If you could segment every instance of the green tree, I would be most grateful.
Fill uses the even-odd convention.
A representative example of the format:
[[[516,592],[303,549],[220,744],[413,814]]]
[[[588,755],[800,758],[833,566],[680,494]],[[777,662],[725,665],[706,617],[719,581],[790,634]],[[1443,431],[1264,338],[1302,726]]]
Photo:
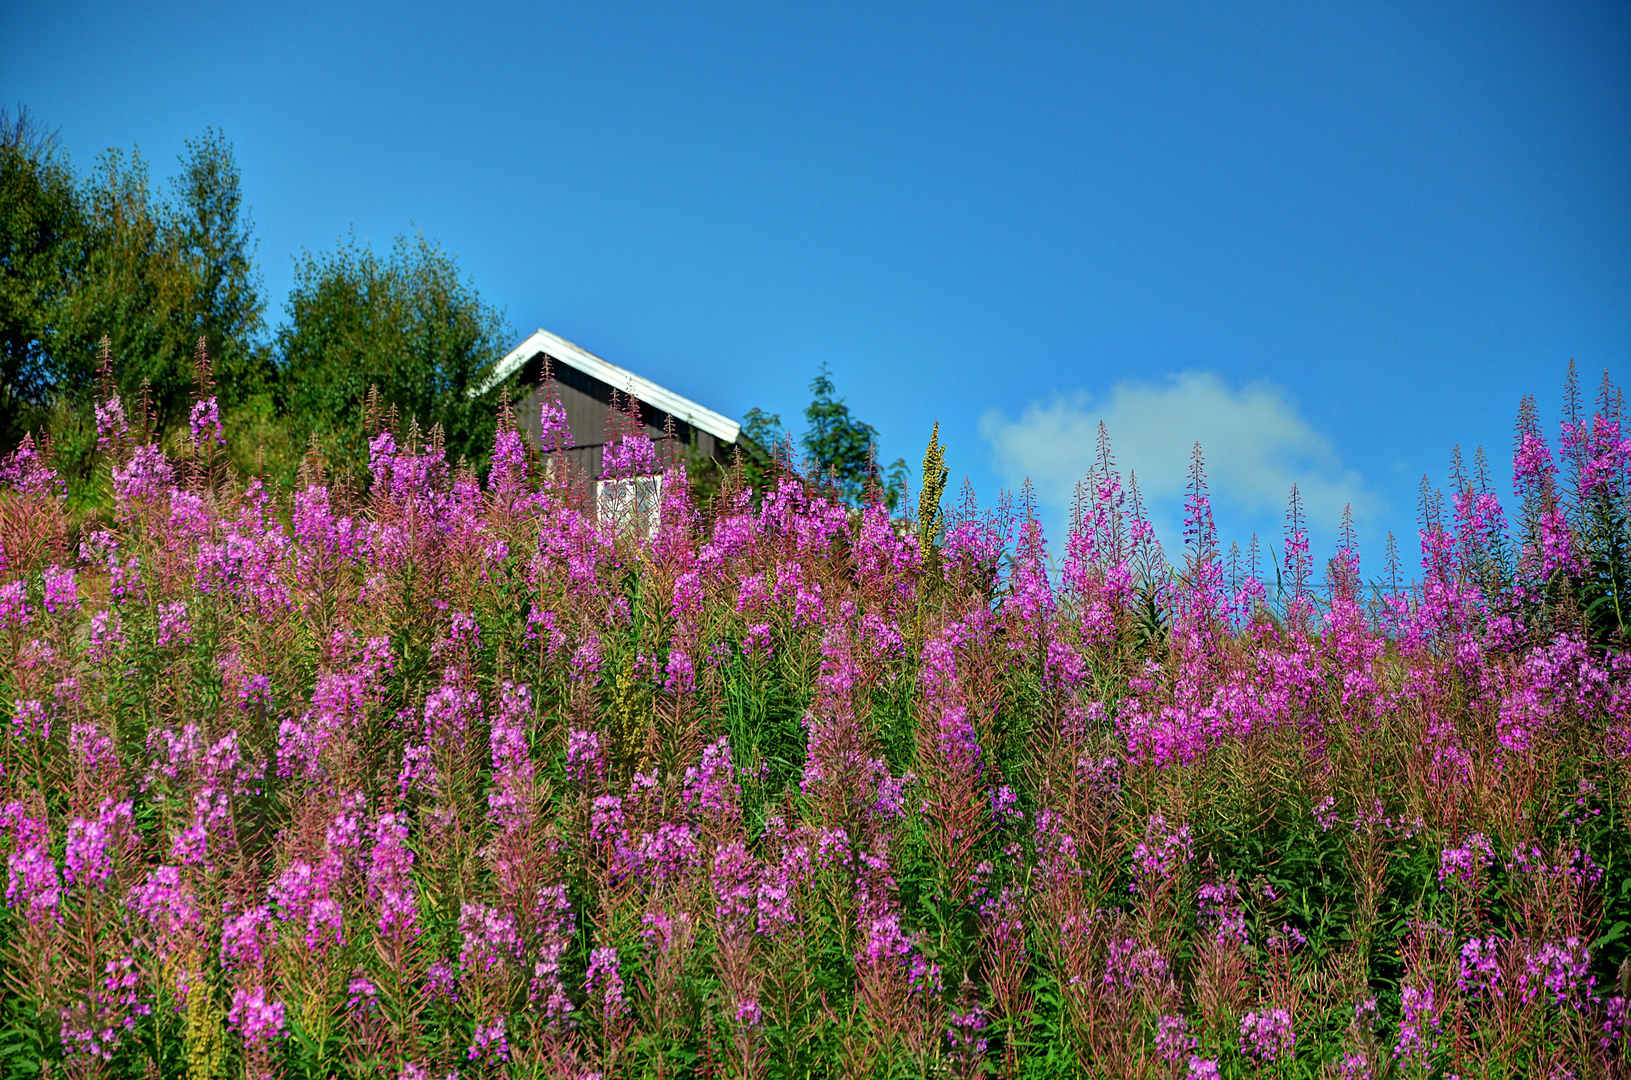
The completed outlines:
[[[0,363],[0,444],[9,447],[29,428],[48,427],[57,444],[59,464],[74,483],[87,479],[95,447],[89,409],[98,374],[98,344],[105,334],[110,341],[115,387],[131,405],[144,396],[162,430],[183,425],[196,387],[195,346],[204,337],[230,428],[233,409],[259,398],[263,410],[269,406],[270,355],[261,340],[263,307],[253,236],[230,143],[213,129],[187,144],[168,197],[153,193],[146,163],[138,153],[109,150],[85,179],[77,178],[51,138],[22,110],[0,119]]]
[[[877,483],[891,509],[896,505],[904,488],[905,460],[898,460],[881,474],[875,461],[877,430],[851,415],[847,402],[838,397],[828,368],[825,364],[809,386],[814,398],[804,412],[808,427],[801,442],[812,463],[821,474],[831,478],[843,498],[852,505],[861,505],[870,486]]]
[[[502,314],[483,303],[472,284],[460,276],[455,259],[422,235],[398,238],[385,258],[350,238],[331,253],[303,254],[287,304],[288,323],[277,334],[281,411],[287,414],[301,443],[314,436],[334,463],[357,466],[366,461],[364,402],[371,386],[378,386],[383,404],[395,407],[403,420],[416,419],[424,429],[440,424],[450,459],[484,460],[489,451],[501,382],[475,395],[512,337]]]
[[[768,413],[754,406],[744,414],[741,426],[741,433],[764,455],[772,455],[787,437],[780,415]]]
[[[200,336],[206,340],[223,404],[230,408],[267,389],[270,358],[258,339],[264,327],[260,276],[255,264],[252,224],[243,206],[239,175],[230,143],[213,129],[188,142],[168,199],[153,195],[147,165],[138,153],[104,152],[80,197],[87,226],[86,251],[53,346],[62,373],[59,393],[78,399],[92,387],[97,343],[105,334],[110,339],[119,391],[130,400],[145,389],[161,428],[183,423],[197,385],[193,352]]]
[[[264,328],[262,281],[256,262],[252,219],[243,204],[240,177],[231,146],[219,131],[207,130],[200,138],[187,142],[182,171],[172,182],[173,198],[166,223],[166,241],[185,284],[176,331],[183,339],[205,337],[209,343],[218,390],[223,406],[230,409],[268,388],[273,371],[269,348],[258,340]]]
[[[73,175],[53,133],[46,131],[22,108],[15,115],[0,109],[0,452],[13,446],[28,429],[41,425],[60,375],[48,345],[56,315],[71,291],[73,267],[83,247],[83,225]]]

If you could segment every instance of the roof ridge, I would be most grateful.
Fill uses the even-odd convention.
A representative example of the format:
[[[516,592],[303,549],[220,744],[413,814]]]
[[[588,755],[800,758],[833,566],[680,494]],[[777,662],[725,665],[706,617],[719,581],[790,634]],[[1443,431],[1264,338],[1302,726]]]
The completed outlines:
[[[612,363],[549,331],[540,328],[521,342],[496,364],[491,376],[478,388],[469,392],[470,397],[481,396],[540,354],[599,380],[727,443],[734,443],[740,438],[741,428],[737,422],[624,368]]]

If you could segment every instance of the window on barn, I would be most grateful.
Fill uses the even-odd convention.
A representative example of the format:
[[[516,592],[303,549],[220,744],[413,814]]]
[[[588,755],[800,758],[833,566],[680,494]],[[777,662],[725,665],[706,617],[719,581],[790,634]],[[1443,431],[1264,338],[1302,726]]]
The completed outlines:
[[[596,499],[597,517],[600,524],[617,532],[629,531],[641,539],[648,539],[656,533],[660,520],[662,475],[602,479],[596,483]]]

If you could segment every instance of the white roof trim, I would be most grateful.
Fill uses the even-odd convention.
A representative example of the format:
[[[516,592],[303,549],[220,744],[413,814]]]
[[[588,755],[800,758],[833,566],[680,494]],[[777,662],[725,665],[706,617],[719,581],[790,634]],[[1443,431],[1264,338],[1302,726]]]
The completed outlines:
[[[742,431],[738,423],[607,361],[552,333],[539,329],[520,343],[498,363],[485,383],[470,392],[471,398],[482,395],[507,378],[540,353],[593,377],[727,443],[736,443]]]

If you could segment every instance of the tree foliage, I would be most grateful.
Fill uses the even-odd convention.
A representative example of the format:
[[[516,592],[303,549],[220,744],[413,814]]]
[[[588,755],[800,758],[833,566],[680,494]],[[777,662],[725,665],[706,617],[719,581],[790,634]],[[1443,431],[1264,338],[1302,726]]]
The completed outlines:
[[[50,400],[54,379],[53,363],[47,344],[55,312],[61,309],[70,290],[70,256],[82,227],[72,174],[53,134],[45,131],[23,110],[13,116],[0,110],[0,445],[12,446]]]
[[[194,354],[199,337],[206,340],[223,405],[230,410],[267,391],[272,367],[262,338],[264,306],[252,232],[231,144],[214,129],[187,143],[168,193],[154,192],[145,160],[136,152],[106,151],[88,177],[77,178],[53,136],[21,111],[0,118],[0,415],[0,439],[9,447],[29,428],[48,427],[62,450],[71,476],[88,462],[95,443],[88,408],[98,373],[98,344],[109,338],[115,386],[127,401],[145,400],[161,430],[184,424],[196,381]]]
[[[813,396],[804,413],[808,426],[801,443],[817,472],[829,477],[847,503],[859,506],[873,486],[880,488],[889,506],[894,507],[904,489],[905,463],[899,459],[881,473],[876,462],[877,429],[852,415],[846,401],[838,396],[828,366],[824,364],[809,387]]]
[[[490,441],[499,384],[476,395],[510,337],[504,317],[481,300],[473,284],[461,276],[454,258],[422,235],[399,237],[385,257],[351,238],[330,253],[304,253],[287,304],[287,322],[277,335],[280,386],[279,401],[301,443],[312,437],[330,454],[354,463],[365,459],[364,403],[371,387],[378,387],[382,404],[394,407],[403,420],[414,419],[426,430],[440,424],[450,457],[482,458]]]

